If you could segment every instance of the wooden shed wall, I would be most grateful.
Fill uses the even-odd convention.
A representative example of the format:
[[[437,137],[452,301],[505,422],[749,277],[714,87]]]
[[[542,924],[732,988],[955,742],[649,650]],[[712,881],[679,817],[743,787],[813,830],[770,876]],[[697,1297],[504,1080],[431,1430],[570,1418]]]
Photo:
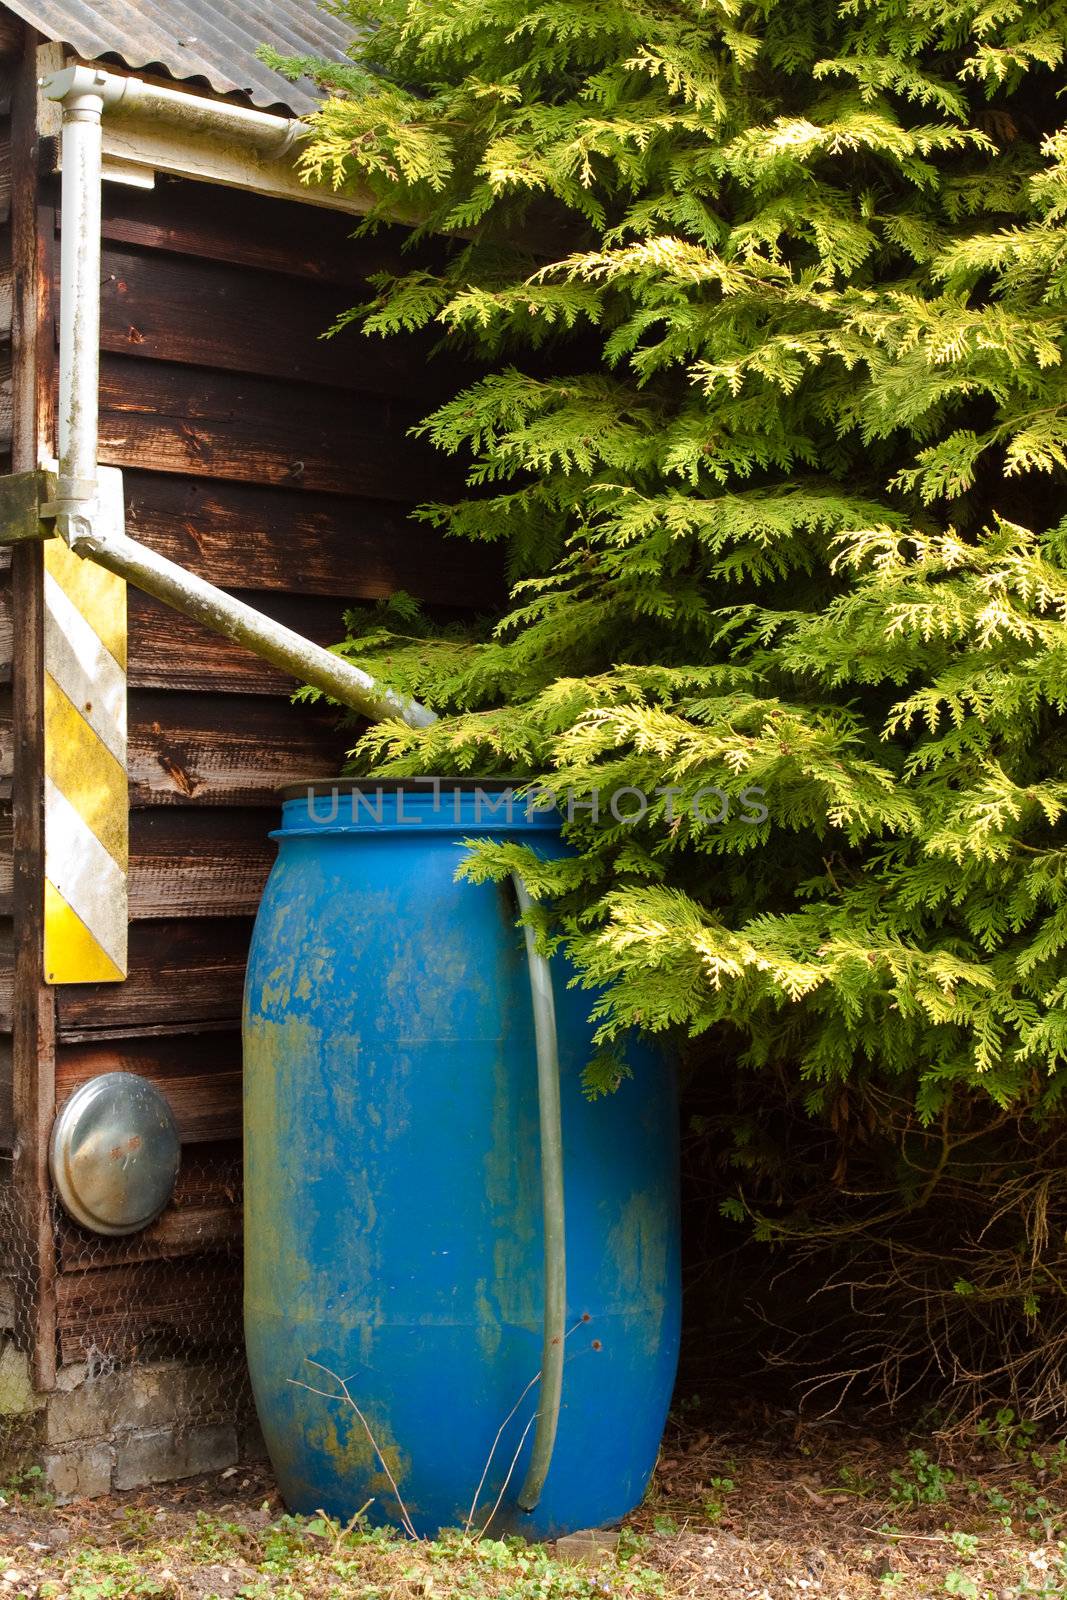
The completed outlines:
[[[15,1229],[10,1151],[13,1138],[13,1104],[11,1006],[13,987],[11,774],[12,768],[11,689],[12,639],[12,596],[10,551],[0,550],[0,1343],[14,1320],[15,1296],[12,1281],[16,1264]],[[20,36],[16,33],[6,41],[0,18],[0,129],[0,473],[11,471],[11,328],[13,293],[11,214],[12,95],[18,66]]]
[[[0,930],[0,1029],[12,1066],[6,1094],[0,1087],[0,1141],[11,1151],[0,1172],[0,1276],[10,1275],[4,1302],[33,1361],[34,1377],[46,1387],[54,1377],[54,1261],[44,1136],[55,1108],[51,1073],[53,1004],[42,977],[43,735],[43,675],[42,550],[32,545],[3,552],[5,605],[9,634],[0,707],[0,792],[8,805],[2,858],[7,893]],[[6,10],[0,10],[0,48],[5,189],[2,210],[6,269],[2,325],[6,384],[2,432],[3,468],[19,473],[36,467],[40,440],[48,432],[49,356],[39,363],[45,317],[38,206],[37,37]]]
[[[411,503],[453,487],[440,459],[406,433],[442,389],[424,351],[371,345],[352,333],[324,343],[319,333],[362,292],[364,275],[398,256],[396,240],[351,242],[352,218],[193,183],[161,180],[154,191],[105,186],[100,460],[124,470],[129,532],[324,643],[338,638],[344,606],[404,589],[444,607],[469,607],[490,597],[483,559],[405,520]],[[58,1227],[55,1302],[59,1359],[80,1360],[91,1346],[117,1356],[167,1328],[192,1341],[230,1335],[238,1305],[240,1010],[244,963],[253,913],[274,852],[269,840],[281,784],[336,773],[348,742],[331,712],[290,704],[291,684],[262,661],[129,590],[130,972],[127,982],[55,989],[56,1107],[89,1075],[118,1068],[141,1072],[168,1093],[186,1149],[176,1202],[152,1229],[126,1240],[92,1239],[64,1221]],[[43,189],[42,236],[53,332],[58,325],[58,193],[54,182]]]
[[[12,1137],[12,1071],[11,1016],[13,980],[12,905],[12,825],[11,802],[12,751],[11,704],[12,626],[11,551],[0,548],[0,1153],[10,1148]],[[11,210],[12,98],[18,66],[18,36],[7,37],[0,17],[0,259],[0,474],[11,471],[12,415],[11,331],[13,296]],[[0,1271],[3,1263],[3,1251],[0,1239]]]

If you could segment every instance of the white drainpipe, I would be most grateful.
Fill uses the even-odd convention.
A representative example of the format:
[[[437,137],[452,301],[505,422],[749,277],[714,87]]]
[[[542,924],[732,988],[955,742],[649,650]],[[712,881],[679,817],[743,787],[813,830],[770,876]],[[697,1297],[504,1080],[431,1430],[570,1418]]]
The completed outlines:
[[[292,145],[301,125],[294,121],[153,86],[90,67],[73,66],[42,80],[43,93],[63,105],[61,286],[58,437],[59,478],[54,510],[58,533],[76,554],[93,560],[208,627],[244,645],[298,679],[314,685],[372,720],[399,719],[417,728],[436,721],[434,714],[415,700],[377,683],[370,675],[123,534],[105,528],[97,517],[101,242],[102,118],[104,111],[172,122],[190,130],[213,131],[253,145],[261,154],[280,156]]]

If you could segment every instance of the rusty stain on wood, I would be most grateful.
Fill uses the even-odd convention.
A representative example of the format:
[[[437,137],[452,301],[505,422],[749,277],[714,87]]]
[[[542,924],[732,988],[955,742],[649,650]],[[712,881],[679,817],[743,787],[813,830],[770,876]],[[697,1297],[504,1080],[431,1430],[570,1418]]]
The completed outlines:
[[[173,755],[168,750],[161,750],[156,757],[159,765],[178,792],[188,798],[194,798],[201,786],[195,776],[191,776]],[[152,733],[162,734],[161,726],[157,723],[152,725]]]
[[[331,776],[337,772],[355,733],[338,729],[335,714],[269,699],[221,695],[205,696],[140,691],[131,695],[129,742],[130,793],[132,807],[181,804],[277,807],[280,787],[313,776]]]

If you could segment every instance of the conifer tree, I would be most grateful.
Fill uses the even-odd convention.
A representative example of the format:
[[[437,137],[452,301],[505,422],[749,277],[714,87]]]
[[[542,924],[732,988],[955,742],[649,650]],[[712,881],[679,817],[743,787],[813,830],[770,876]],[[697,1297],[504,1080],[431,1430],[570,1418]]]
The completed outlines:
[[[1067,501],[1067,376],[1067,129],[1057,92],[1067,36],[1065,0],[338,0],[361,31],[351,67],[318,69],[333,89],[304,152],[310,181],[364,180],[379,202],[370,220],[419,217],[415,237],[452,240],[445,260],[377,280],[375,299],[341,319],[375,338],[434,328],[446,347],[475,351],[486,371],[425,420],[427,437],[465,462],[469,495],[419,512],[448,535],[505,544],[513,587],[507,612],[482,631],[437,632],[404,602],[350,620],[345,652],[433,704],[443,721],[422,733],[382,724],[362,737],[356,761],[391,773],[511,773],[601,806],[573,814],[574,859],[547,865],[512,845],[479,845],[467,870],[477,878],[523,869],[550,939],[562,941],[592,987],[604,1053],[588,1074],[591,1091],[614,1082],[613,1042],[629,1027],[680,1032],[730,1052],[766,1100],[789,1097],[824,1125],[846,1102],[912,1108],[888,1136],[882,1175],[910,1207],[928,1202],[959,1146],[1009,1119],[1014,1139],[1053,1138],[1067,1077]],[[1056,1288],[1043,1267],[1030,1277],[988,1271],[978,1296],[1033,1329]],[[623,789],[650,798],[641,820],[613,816],[607,799]],[[1015,1156],[996,1157],[1005,1183],[1021,1172]]]

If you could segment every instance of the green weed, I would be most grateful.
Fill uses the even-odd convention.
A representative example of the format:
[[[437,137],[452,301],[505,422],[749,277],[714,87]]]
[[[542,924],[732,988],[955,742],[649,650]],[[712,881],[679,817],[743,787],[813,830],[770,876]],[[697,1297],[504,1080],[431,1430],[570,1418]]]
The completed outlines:
[[[50,1508],[54,1503],[54,1497],[44,1486],[44,1475],[42,1467],[30,1465],[13,1469],[0,1482],[0,1493],[4,1498],[22,1500],[40,1508]]]
[[[721,1521],[727,1507],[727,1496],[736,1490],[736,1482],[731,1476],[711,1477],[709,1486],[715,1492],[704,1501],[704,1511],[708,1520],[715,1525]]]
[[[943,1503],[948,1499],[948,1490],[956,1481],[956,1474],[950,1469],[943,1468],[920,1447],[908,1452],[908,1470],[894,1469],[890,1474],[890,1498],[895,1504],[910,1507]]]

